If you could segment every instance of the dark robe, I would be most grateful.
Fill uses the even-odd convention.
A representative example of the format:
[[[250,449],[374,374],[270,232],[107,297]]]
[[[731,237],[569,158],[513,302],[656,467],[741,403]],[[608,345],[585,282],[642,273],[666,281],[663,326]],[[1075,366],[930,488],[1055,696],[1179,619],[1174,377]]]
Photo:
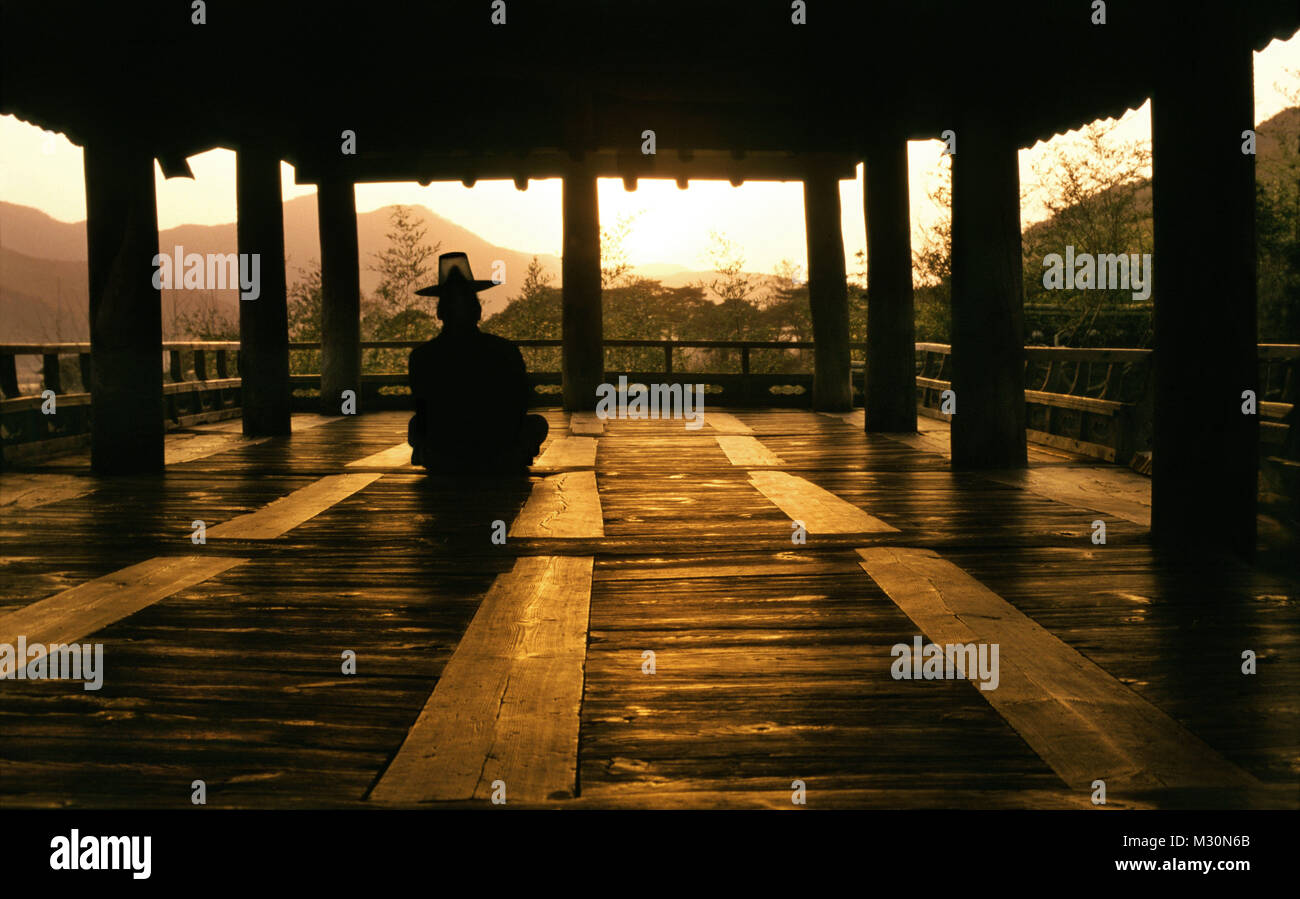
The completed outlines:
[[[525,364],[517,346],[507,339],[473,329],[452,334],[445,331],[411,351],[409,359],[409,382],[417,410],[408,433],[416,461],[432,470],[461,471],[504,471],[528,466],[545,436],[545,418],[527,414],[530,393]]]

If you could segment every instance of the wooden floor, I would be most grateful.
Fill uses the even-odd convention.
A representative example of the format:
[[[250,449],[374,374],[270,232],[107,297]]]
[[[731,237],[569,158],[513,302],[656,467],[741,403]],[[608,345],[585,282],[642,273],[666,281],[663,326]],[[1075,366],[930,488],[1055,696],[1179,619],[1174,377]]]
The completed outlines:
[[[41,633],[104,646],[103,689],[88,692],[79,681],[0,679],[0,806],[189,808],[199,779],[210,807],[353,807],[442,801],[485,805],[499,781],[511,806],[800,808],[791,799],[801,781],[808,807],[1094,807],[1090,770],[1107,783],[1106,808],[1300,806],[1300,575],[1219,562],[1194,569],[1157,558],[1148,542],[1149,481],[1131,472],[1036,448],[1030,472],[952,473],[945,457],[946,425],[926,420],[919,435],[863,435],[860,415],[736,410],[695,431],[676,421],[580,422],[552,410],[545,468],[507,479],[429,477],[403,464],[404,415],[390,412],[337,420],[298,416],[292,438],[245,440],[234,422],[171,435],[165,476],[93,479],[76,456],[3,476],[0,486],[0,642]],[[891,677],[891,647],[951,626],[1002,646],[1005,690],[996,702],[972,680],[904,680]],[[918,569],[883,569],[876,548],[906,550]],[[439,764],[463,770],[465,794],[439,789]],[[1189,749],[1188,761],[1170,761],[1160,741]],[[1241,673],[1245,650],[1256,654],[1257,674]],[[1094,544],[1095,521],[1105,522],[1106,544]],[[564,623],[547,611],[564,601]],[[545,568],[555,585],[536,586]]]

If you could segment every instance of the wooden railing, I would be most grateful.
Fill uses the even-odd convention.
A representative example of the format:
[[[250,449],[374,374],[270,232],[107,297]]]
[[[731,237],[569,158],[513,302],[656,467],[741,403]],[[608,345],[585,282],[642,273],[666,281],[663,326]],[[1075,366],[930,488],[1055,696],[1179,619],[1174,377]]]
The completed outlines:
[[[1151,351],[1144,349],[1074,348],[1031,346],[1025,348],[1025,386],[1027,435],[1031,441],[1125,464],[1132,463],[1134,455],[1150,450],[1152,413]],[[1261,344],[1258,348],[1258,405],[1261,451],[1266,456],[1293,457],[1296,451],[1289,434],[1294,417],[1300,344]],[[917,383],[919,411],[932,417],[949,418],[941,412],[941,393],[951,388],[950,346],[946,344],[917,343]]]
[[[1028,437],[1033,441],[1125,464],[1149,447],[1151,419],[1150,350],[1100,349],[1026,346],[1025,383]],[[711,405],[808,406],[812,386],[811,341],[605,340],[607,376],[613,384],[621,374],[631,383],[705,384]],[[39,456],[86,444],[90,428],[90,347],[89,343],[0,344],[0,435],[8,460]],[[174,341],[162,345],[167,420],[174,428],[239,415],[238,342]],[[1294,460],[1296,439],[1290,434],[1295,415],[1300,345],[1261,344],[1259,348],[1259,406],[1263,454]],[[389,369],[362,373],[360,409],[409,407],[404,356],[421,340],[362,342],[371,368],[387,365]],[[940,418],[940,394],[951,387],[950,346],[921,342],[916,346],[918,409]],[[556,339],[516,340],[529,362],[529,378],[538,404],[558,404],[562,375],[556,370],[562,341]],[[295,409],[317,410],[319,373],[291,374]],[[291,354],[300,363],[319,358],[319,343],[290,343]],[[854,395],[860,404],[863,343],[854,343]],[[57,414],[46,414],[49,395],[52,390]]]
[[[631,383],[704,384],[710,405],[784,406],[810,406],[813,379],[810,341],[739,341],[616,339],[605,339],[606,375],[613,384],[622,375]],[[359,405],[368,409],[407,408],[410,404],[405,359],[410,350],[424,341],[416,340],[362,341],[363,371]],[[522,349],[535,404],[558,404],[563,380],[559,368],[561,339],[523,339],[513,341]],[[315,410],[319,395],[319,373],[291,374],[294,408]],[[295,341],[289,345],[291,358],[319,362],[320,343]],[[854,378],[855,402],[861,403],[861,378]],[[864,342],[849,345],[858,356],[866,350]],[[653,359],[627,351],[652,350]],[[387,370],[375,371],[376,364],[387,366]],[[631,359],[645,366],[628,364]]]
[[[42,456],[85,446],[89,441],[91,406],[91,344],[82,343],[0,344],[0,439],[5,461]],[[238,375],[238,342],[206,341],[173,341],[162,344],[163,391],[168,425],[178,427],[239,416],[241,380]]]

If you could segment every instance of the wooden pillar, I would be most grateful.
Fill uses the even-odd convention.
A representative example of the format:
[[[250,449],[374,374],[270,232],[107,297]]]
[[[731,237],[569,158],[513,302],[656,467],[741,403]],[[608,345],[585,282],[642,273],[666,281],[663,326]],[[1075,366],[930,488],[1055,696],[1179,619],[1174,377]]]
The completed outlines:
[[[345,391],[354,391],[359,412],[361,397],[360,297],[360,274],[354,184],[347,180],[321,179],[317,193],[321,252],[322,296],[321,412],[328,415],[341,415]]]
[[[872,147],[865,166],[864,181],[869,284],[867,318],[867,348],[864,373],[865,429],[869,432],[911,432],[916,430],[916,385],[914,307],[910,234],[907,141],[899,134]]]
[[[563,179],[562,338],[562,371],[564,408],[572,411],[595,409],[597,388],[604,380],[603,329],[602,320],[599,215],[596,177],[585,171],[576,171]]]
[[[284,266],[284,240],[279,158],[276,153],[261,147],[241,146],[237,155],[237,241],[241,259],[258,255],[258,282],[252,291],[240,293],[241,397],[243,433],[250,436],[282,435],[291,433],[286,277]]]
[[[849,411],[852,407],[850,343],[845,261],[841,225],[838,179],[832,173],[813,171],[804,179],[804,190],[810,302],[814,344],[814,366],[813,409],[826,411]]]
[[[1254,155],[1242,154],[1243,131],[1254,127],[1252,57],[1248,43],[1227,37],[1228,29],[1208,7],[1188,13],[1186,33],[1167,57],[1167,69],[1152,98],[1154,261],[1158,277],[1151,282],[1154,307],[1154,420],[1152,454],[1152,536],[1157,546],[1194,552],[1225,548],[1245,557],[1255,548],[1259,416],[1242,414],[1243,390],[1257,391],[1257,314],[1254,213]]]
[[[1023,291],[1017,147],[991,110],[985,110],[957,129],[957,145],[953,160],[952,215],[952,388],[956,396],[951,428],[952,464],[954,468],[1023,468],[1027,463],[1024,393]]]
[[[160,472],[164,467],[164,422],[162,358],[161,293],[154,285],[155,259],[159,252],[153,157],[147,150],[119,147],[109,140],[88,141],[83,155],[86,190],[90,334],[92,363],[91,393],[93,397],[91,463],[94,472],[106,474]]]

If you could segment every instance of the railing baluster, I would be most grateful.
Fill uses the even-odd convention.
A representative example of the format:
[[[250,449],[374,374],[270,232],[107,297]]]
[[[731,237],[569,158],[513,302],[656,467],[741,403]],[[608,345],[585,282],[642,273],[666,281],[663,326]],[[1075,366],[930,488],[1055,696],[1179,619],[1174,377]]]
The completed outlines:
[[[19,392],[16,369],[16,358],[14,353],[6,353],[0,356],[0,389],[6,397],[17,397]]]
[[[87,352],[78,353],[78,362],[81,378],[82,391],[87,393],[91,392],[92,382],[92,361],[91,354]]]
[[[179,382],[184,380],[184,374],[182,366],[181,351],[176,349],[169,350],[170,376],[173,382]]]
[[[52,390],[55,394],[63,394],[59,354],[56,352],[43,354],[43,385],[44,389]]]
[[[201,349],[194,350],[194,364],[196,380],[203,381],[207,381],[206,352]]]

